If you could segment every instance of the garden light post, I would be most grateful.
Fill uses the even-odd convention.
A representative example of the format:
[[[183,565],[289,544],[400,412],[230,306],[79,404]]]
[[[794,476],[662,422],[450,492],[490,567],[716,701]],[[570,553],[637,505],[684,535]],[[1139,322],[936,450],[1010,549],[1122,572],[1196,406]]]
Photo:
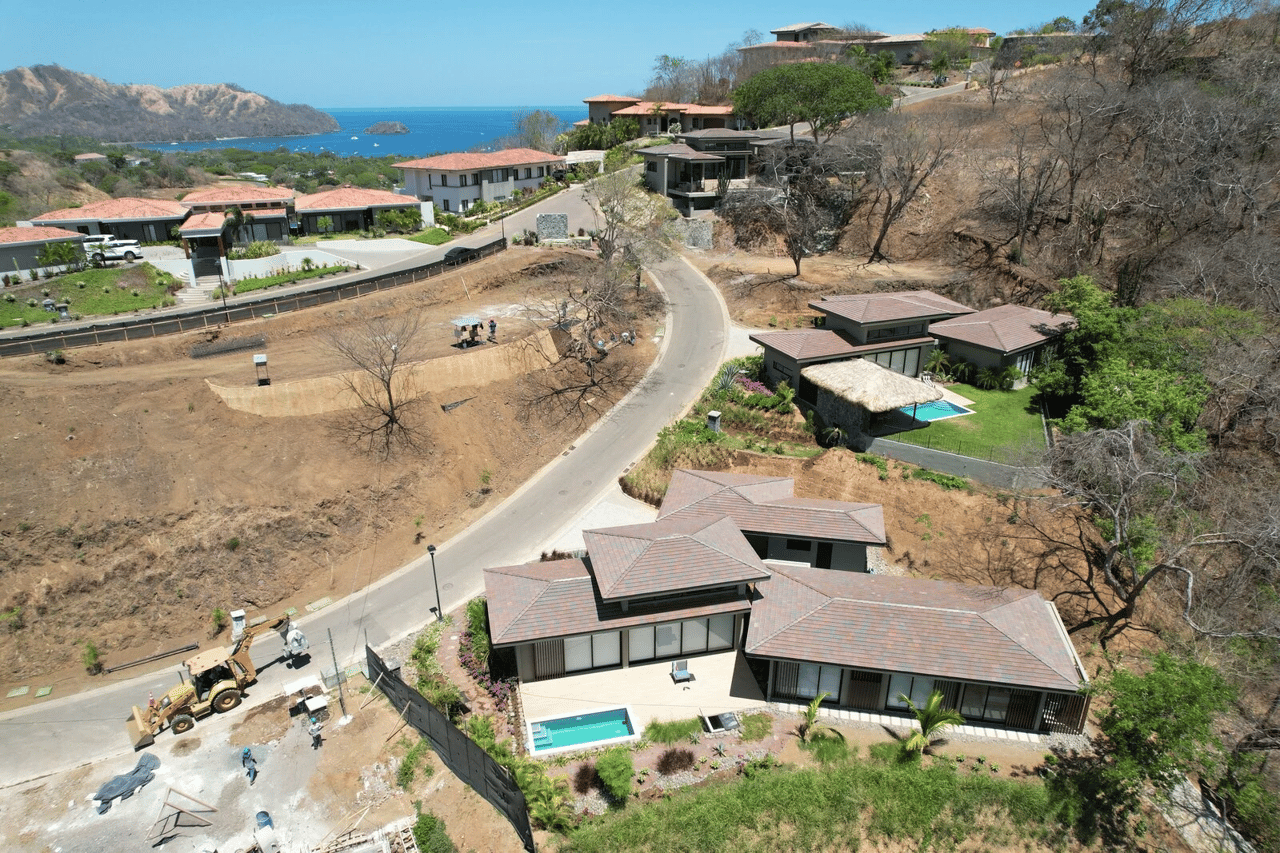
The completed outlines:
[[[436,571],[435,558],[436,548],[433,544],[429,544],[427,549],[431,559],[433,581],[437,602],[436,612],[438,621],[443,621],[443,616],[438,581],[438,577]]]

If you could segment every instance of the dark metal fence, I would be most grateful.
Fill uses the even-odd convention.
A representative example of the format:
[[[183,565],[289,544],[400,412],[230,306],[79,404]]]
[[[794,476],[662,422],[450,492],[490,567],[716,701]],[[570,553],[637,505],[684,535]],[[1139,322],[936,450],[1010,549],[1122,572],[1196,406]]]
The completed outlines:
[[[441,274],[455,267],[476,261],[505,250],[506,238],[500,238],[459,256],[394,273],[375,275],[356,281],[349,280],[324,284],[302,291],[285,294],[262,293],[238,299],[226,307],[214,304],[186,312],[155,317],[132,317],[101,320],[86,327],[82,324],[51,328],[0,340],[0,357],[40,354],[47,351],[150,338],[209,328],[237,321],[259,318],[354,298],[424,280]]]
[[[428,739],[433,749],[450,770],[506,816],[529,853],[536,853],[535,845],[524,796],[508,772],[480,747],[452,724],[445,715],[399,678],[370,647],[366,646],[368,677],[390,700],[395,707],[403,711],[406,721]]]

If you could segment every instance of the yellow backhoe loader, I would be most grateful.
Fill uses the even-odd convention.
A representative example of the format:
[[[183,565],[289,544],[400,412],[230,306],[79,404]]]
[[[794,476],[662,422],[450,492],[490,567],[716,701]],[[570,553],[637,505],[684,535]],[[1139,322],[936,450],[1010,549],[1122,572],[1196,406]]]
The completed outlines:
[[[157,734],[168,726],[177,736],[193,728],[196,720],[215,712],[226,712],[240,705],[244,688],[255,681],[257,672],[249,653],[257,636],[275,631],[285,643],[285,654],[291,656],[307,650],[308,644],[301,631],[294,627],[288,614],[247,628],[232,647],[206,650],[184,661],[189,678],[146,707],[134,706],[127,725],[135,750],[153,744]]]

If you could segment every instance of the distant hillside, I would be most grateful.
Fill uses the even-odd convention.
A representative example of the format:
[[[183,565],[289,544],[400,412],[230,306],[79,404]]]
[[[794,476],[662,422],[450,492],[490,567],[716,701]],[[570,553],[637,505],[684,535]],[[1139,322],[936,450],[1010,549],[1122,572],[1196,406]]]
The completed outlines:
[[[55,65],[16,68],[0,74],[0,127],[19,137],[70,135],[114,142],[179,141],[232,137],[275,136],[330,132],[340,127],[334,118],[307,105],[286,105],[231,84],[193,84],[164,89],[148,85],[118,85]]]

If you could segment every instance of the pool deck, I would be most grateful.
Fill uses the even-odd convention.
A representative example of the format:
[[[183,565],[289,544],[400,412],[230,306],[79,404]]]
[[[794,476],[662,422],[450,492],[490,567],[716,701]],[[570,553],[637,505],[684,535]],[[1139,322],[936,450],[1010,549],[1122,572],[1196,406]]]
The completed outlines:
[[[740,651],[728,651],[687,659],[693,682],[677,684],[672,681],[670,660],[522,684],[521,689],[524,717],[530,720],[581,713],[585,711],[625,706],[631,709],[633,723],[641,730],[652,720],[678,720],[696,716],[701,711],[709,715],[763,707],[766,702]]]

